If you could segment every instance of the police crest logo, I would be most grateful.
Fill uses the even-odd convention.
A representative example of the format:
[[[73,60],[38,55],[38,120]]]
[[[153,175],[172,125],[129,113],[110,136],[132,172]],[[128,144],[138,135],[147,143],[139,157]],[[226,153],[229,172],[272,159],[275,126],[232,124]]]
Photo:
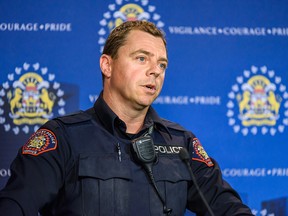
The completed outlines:
[[[55,134],[49,130],[45,129],[40,129],[32,135],[28,141],[22,148],[22,154],[27,154],[35,156],[39,155],[45,152],[55,150],[57,147],[57,140]]]
[[[60,88],[60,83],[55,81],[55,74],[49,73],[47,67],[40,67],[39,63],[32,64],[24,63],[22,67],[16,67],[14,73],[8,73],[8,80],[4,82],[0,91],[1,98],[0,99],[0,124],[4,125],[5,132],[13,131],[15,135],[19,134],[21,131],[27,134],[32,131],[36,131],[39,127],[54,116],[54,112],[56,107],[59,109],[57,114],[61,115],[65,114],[65,102],[63,99],[64,92]]]
[[[215,165],[213,163],[212,161],[208,155],[200,142],[198,138],[194,138],[192,142],[193,146],[193,155],[192,160],[200,161],[201,162],[205,163],[205,164],[210,167]]]
[[[255,136],[257,133],[275,135],[277,131],[283,133],[285,128],[288,124],[288,94],[286,90],[286,86],[281,82],[282,80],[280,76],[276,76],[274,71],[269,69],[265,66],[259,68],[253,65],[250,70],[244,70],[243,75],[236,78],[237,83],[233,85],[228,95],[229,99],[227,106],[228,110],[227,115],[229,119],[229,124],[233,129],[235,133],[241,132],[245,137],[249,132]]]
[[[156,12],[156,7],[149,4],[149,0],[143,0],[139,1],[139,0],[130,1],[128,0],[124,2],[123,0],[116,0],[114,4],[108,4],[108,11],[103,14],[103,19],[99,23],[101,27],[98,32],[99,38],[98,43],[100,46],[100,52],[102,52],[106,39],[109,33],[116,27],[122,23],[126,21],[141,20],[148,20],[154,23],[158,28],[162,28],[165,24],[160,20],[161,16]]]

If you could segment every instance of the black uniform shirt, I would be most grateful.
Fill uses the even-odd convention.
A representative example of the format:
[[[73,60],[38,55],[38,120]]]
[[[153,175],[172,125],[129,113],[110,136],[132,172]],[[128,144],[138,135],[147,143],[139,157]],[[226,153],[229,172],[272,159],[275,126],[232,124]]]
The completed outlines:
[[[154,178],[160,194],[168,207],[173,209],[172,215],[183,215],[186,208],[196,212],[200,215],[205,215],[206,209],[196,188],[193,184],[187,168],[178,155],[181,148],[187,148],[191,158],[190,164],[198,183],[215,215],[225,215],[229,216],[244,215],[252,215],[248,207],[243,204],[238,195],[222,178],[220,169],[216,162],[208,156],[200,142],[194,135],[177,124],[160,118],[151,106],[144,121],[143,129],[136,135],[126,134],[126,124],[116,116],[104,101],[101,95],[96,102],[94,107],[84,112],[55,119],[48,122],[37,131],[20,150],[11,167],[11,176],[6,187],[0,193],[0,212],[4,215],[26,215],[30,216],[37,215],[38,210],[43,215],[94,215],[133,215],[154,216],[163,215],[163,205],[142,166],[135,160],[130,140],[145,135],[150,127],[154,128],[152,136],[158,158],[153,165]]]

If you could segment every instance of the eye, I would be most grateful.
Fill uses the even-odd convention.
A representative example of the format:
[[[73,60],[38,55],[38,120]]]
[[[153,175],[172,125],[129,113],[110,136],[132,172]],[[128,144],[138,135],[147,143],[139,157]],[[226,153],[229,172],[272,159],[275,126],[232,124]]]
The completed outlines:
[[[163,63],[161,63],[160,62],[159,67],[164,70],[167,68],[167,64]]]
[[[146,58],[144,56],[140,56],[136,58],[141,62],[145,62]]]

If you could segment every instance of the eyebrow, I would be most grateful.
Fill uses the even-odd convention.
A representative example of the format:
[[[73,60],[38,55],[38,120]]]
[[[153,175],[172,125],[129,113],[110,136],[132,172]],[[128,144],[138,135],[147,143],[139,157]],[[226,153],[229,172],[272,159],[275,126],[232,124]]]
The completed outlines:
[[[138,49],[140,50],[137,50],[129,54],[131,55],[128,56],[134,56],[135,54],[142,53],[149,56],[154,56],[154,54],[152,54],[152,53],[142,49]],[[158,60],[161,61],[165,61],[168,65],[168,59],[164,57],[162,57]]]

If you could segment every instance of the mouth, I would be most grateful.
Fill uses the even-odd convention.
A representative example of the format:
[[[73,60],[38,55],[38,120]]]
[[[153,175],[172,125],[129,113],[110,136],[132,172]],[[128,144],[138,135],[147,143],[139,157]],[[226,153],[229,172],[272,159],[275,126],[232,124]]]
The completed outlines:
[[[149,84],[143,84],[142,86],[144,90],[145,94],[152,95],[156,94],[157,90],[157,88],[155,84],[147,83]]]
[[[156,91],[156,86],[151,84],[147,84],[149,85],[145,85],[146,88],[150,90]]]

